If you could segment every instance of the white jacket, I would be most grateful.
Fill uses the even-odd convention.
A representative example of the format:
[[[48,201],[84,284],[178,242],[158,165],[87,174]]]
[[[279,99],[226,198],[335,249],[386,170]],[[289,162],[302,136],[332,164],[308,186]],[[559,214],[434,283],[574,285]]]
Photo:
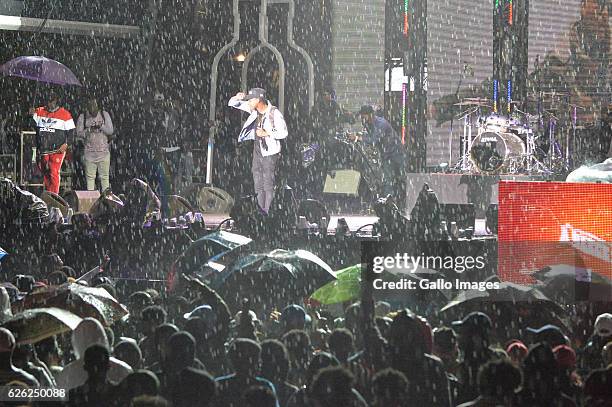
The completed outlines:
[[[281,152],[281,145],[279,140],[286,138],[288,134],[287,125],[281,112],[276,107],[273,111],[274,117],[274,128],[270,119],[270,114],[272,106],[269,102],[268,107],[264,113],[264,117],[262,125],[269,135],[265,139],[268,149],[266,150],[260,145],[262,156],[270,156]],[[249,107],[248,101],[239,100],[233,97],[229,101],[228,106],[250,113],[250,115],[245,122],[239,135],[238,141],[241,142],[249,140],[254,140],[257,138],[255,134],[256,127],[257,111],[253,110]]]
[[[73,389],[84,384],[88,378],[88,374],[84,369],[83,357],[86,349],[93,344],[99,344],[108,348],[109,346],[105,331],[101,324],[96,320],[92,318],[84,318],[72,333],[72,343],[74,352],[77,359],[69,364],[56,376],[56,380],[58,388]],[[121,382],[128,374],[132,373],[132,368],[126,363],[111,356],[109,369],[107,373],[108,380],[115,384]]]

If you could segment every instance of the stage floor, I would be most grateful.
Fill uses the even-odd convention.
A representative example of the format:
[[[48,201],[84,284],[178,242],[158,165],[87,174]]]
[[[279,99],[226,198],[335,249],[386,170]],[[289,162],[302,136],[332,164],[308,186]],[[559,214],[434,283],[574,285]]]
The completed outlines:
[[[375,216],[369,216],[349,214],[340,214],[336,215],[331,215],[327,230],[327,235],[334,235],[339,218],[345,218],[351,232],[354,232],[363,227],[362,231],[366,235],[371,234],[372,228],[371,226],[364,227],[362,226],[375,223],[379,218]],[[216,229],[220,223],[230,217],[229,214],[204,214],[203,217],[207,228],[212,229]],[[485,219],[476,219],[474,236],[491,236],[491,234],[486,232],[486,223]],[[221,228],[224,230],[229,228],[229,223],[227,227]]]

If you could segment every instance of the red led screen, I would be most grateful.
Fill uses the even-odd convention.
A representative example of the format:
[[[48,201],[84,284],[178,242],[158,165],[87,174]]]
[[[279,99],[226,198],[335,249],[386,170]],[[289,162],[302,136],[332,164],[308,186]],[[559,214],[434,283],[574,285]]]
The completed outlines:
[[[534,281],[530,274],[546,266],[565,264],[592,271],[612,279],[612,184],[597,184],[554,182],[515,182],[501,181],[499,185],[499,211],[498,226],[499,250],[498,271],[500,278],[520,283],[530,283]]]

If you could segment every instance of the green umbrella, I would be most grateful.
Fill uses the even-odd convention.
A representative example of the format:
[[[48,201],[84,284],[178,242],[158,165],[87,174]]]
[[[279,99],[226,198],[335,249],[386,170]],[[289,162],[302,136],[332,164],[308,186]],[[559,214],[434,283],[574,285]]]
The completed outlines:
[[[329,305],[349,301],[353,301],[359,299],[360,295],[361,277],[361,263],[336,272],[336,276],[337,280],[329,283],[321,287],[311,295],[311,299],[318,302],[323,305]],[[409,272],[403,269],[395,268],[386,268],[383,273],[376,276],[386,282],[405,280],[410,280],[417,283],[422,280],[434,280],[443,276],[437,271],[428,269],[421,267],[417,267]],[[404,303],[409,302],[413,307],[421,300],[420,296],[423,291],[417,285],[414,289],[408,290],[389,290],[385,289],[375,290],[374,295],[375,299],[380,300],[386,300]],[[428,302],[441,299],[445,304],[448,299],[446,293],[441,290],[425,290],[428,294]]]
[[[82,319],[78,316],[66,310],[57,308],[36,308],[22,311],[0,326],[10,330],[13,334],[18,344],[26,344],[35,343],[52,336],[74,330]]]
[[[340,270],[336,274],[336,280],[332,281],[318,289],[312,294],[311,299],[316,301],[323,305],[328,305],[350,301],[359,298],[361,281],[361,265],[359,264]]]

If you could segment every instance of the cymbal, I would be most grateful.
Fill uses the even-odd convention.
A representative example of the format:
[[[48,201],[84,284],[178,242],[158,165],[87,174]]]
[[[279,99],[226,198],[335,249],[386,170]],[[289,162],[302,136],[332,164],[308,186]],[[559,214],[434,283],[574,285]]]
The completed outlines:
[[[463,98],[464,101],[470,101],[485,102],[489,103],[491,101],[487,98]]]
[[[541,95],[542,98],[545,99],[564,98],[569,96],[569,93],[551,92],[542,92]],[[537,100],[541,96],[536,93],[528,93],[527,97],[529,98],[527,99],[533,99]]]
[[[455,103],[454,106],[477,106],[490,107],[490,104],[485,102],[479,101],[472,101],[466,100],[466,101]]]

